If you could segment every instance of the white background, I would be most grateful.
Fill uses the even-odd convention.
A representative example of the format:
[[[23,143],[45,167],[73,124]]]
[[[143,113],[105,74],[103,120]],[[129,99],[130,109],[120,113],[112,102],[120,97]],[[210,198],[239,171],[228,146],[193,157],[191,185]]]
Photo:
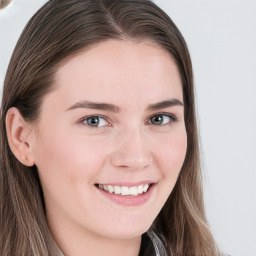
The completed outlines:
[[[167,12],[181,31],[187,42],[193,62],[197,97],[197,103],[204,162],[205,184],[205,198],[207,215],[216,240],[223,250],[233,256],[256,256],[256,120],[256,0],[243,0],[237,1],[233,0],[154,0],[157,4]],[[21,32],[27,21],[33,14],[46,0],[15,0],[4,10],[0,11],[0,84],[2,85],[5,73],[12,51]]]

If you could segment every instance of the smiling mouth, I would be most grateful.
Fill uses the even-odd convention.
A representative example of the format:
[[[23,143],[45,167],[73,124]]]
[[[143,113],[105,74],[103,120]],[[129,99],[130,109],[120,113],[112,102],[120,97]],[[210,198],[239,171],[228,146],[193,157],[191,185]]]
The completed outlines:
[[[95,184],[95,186],[102,190],[112,194],[120,195],[125,196],[138,196],[146,193],[153,184],[144,184],[142,185],[129,187],[125,186],[116,186],[118,185],[113,186],[111,185]]]

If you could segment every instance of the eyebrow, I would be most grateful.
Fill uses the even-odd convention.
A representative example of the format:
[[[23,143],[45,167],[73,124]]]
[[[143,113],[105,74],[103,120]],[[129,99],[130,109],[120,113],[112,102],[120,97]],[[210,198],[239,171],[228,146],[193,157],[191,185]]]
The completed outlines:
[[[116,113],[120,113],[121,111],[121,109],[117,106],[113,104],[105,103],[92,102],[84,100],[84,101],[77,102],[67,109],[67,111],[70,110],[81,108],[86,108],[100,110]],[[176,99],[172,99],[168,100],[165,100],[157,103],[151,104],[147,107],[147,111],[151,111],[158,110],[164,108],[176,106],[184,106],[184,105],[180,100]]]

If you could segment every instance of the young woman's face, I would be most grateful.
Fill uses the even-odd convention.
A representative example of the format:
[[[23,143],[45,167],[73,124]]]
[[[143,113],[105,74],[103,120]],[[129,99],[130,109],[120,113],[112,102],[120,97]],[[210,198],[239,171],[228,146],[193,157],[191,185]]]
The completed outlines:
[[[181,80],[175,63],[168,52],[148,42],[137,43],[124,41],[109,40],[98,44],[76,56],[70,59],[59,68],[56,76],[55,85],[56,89],[45,97],[41,109],[41,115],[33,136],[32,151],[42,185],[45,201],[47,218],[51,229],[66,232],[79,231],[111,238],[129,238],[139,236],[149,228],[166,201],[174,186],[182,166],[186,154],[187,138],[184,122],[184,112]]]

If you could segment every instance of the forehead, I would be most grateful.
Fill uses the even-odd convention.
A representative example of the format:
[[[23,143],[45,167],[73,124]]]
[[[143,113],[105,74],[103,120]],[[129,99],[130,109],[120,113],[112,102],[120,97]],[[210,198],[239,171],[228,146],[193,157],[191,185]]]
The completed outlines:
[[[58,93],[63,99],[75,101],[81,100],[88,97],[92,100],[105,100],[116,101],[123,104],[126,101],[141,102],[145,99],[152,102],[172,97],[182,100],[182,89],[180,75],[176,64],[171,55],[165,50],[150,42],[135,42],[125,41],[109,40],[95,45],[70,58],[58,68],[55,79]]]

